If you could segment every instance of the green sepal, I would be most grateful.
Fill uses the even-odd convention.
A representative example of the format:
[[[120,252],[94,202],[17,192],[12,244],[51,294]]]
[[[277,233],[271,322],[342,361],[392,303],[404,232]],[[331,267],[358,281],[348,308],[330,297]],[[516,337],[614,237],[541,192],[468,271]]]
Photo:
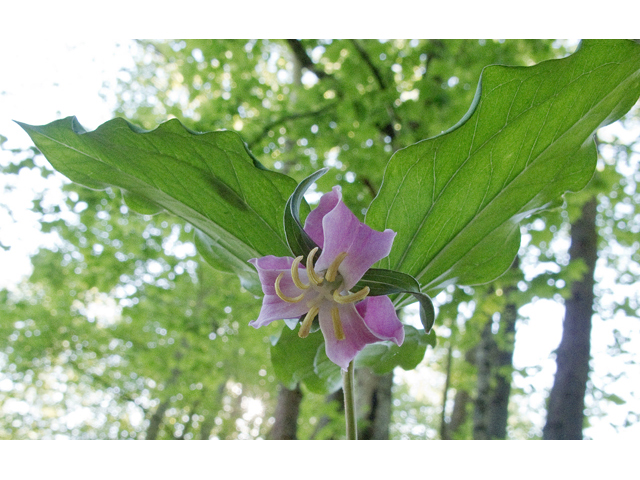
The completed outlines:
[[[435,321],[435,310],[431,298],[420,290],[420,286],[417,280],[410,275],[397,271],[385,269],[371,268],[364,275],[354,288],[354,291],[368,286],[370,289],[370,296],[388,295],[402,293],[408,293],[414,296],[420,304],[420,318],[425,330],[427,334],[431,331]]]
[[[301,203],[304,197],[304,193],[314,182],[328,171],[328,168],[324,168],[314,173],[300,182],[287,201],[284,214],[284,225],[286,240],[291,251],[294,257],[303,255],[302,263],[306,265],[306,259],[309,252],[318,246],[304,230],[299,214]],[[321,251],[319,248],[316,259],[319,255]]]

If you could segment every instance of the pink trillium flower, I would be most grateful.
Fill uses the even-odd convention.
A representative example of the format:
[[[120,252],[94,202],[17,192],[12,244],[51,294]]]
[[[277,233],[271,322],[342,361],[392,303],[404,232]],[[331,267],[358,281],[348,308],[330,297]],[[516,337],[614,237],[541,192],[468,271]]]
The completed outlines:
[[[325,341],[326,354],[330,360],[345,370],[355,357],[367,344],[390,340],[401,346],[404,339],[404,329],[388,296],[369,297],[369,286],[355,292],[350,291],[372,265],[389,254],[396,233],[389,229],[382,232],[376,231],[359,221],[342,200],[340,186],[335,186],[332,191],[322,196],[319,205],[307,217],[304,229],[316,244],[322,246],[322,253],[314,264],[318,248],[314,248],[307,257],[306,268],[300,264],[303,255],[296,258],[268,256],[249,260],[257,270],[265,295],[259,317],[249,324],[258,328],[280,319],[296,319],[305,315],[299,330],[299,336],[305,338],[309,334],[313,321],[317,315]]]

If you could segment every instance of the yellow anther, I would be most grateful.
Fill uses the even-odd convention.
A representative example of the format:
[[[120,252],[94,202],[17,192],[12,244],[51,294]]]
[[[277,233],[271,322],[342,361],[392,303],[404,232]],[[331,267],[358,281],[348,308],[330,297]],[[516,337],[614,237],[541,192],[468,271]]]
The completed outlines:
[[[278,276],[275,282],[275,287],[276,293],[279,298],[286,302],[291,303],[296,303],[302,300],[305,294],[303,293],[296,297],[288,297],[281,291],[280,286],[280,282],[283,276],[284,276],[284,272],[281,272]]]
[[[327,270],[325,274],[326,281],[332,282],[335,280],[339,267],[347,255],[347,252],[342,252],[336,257]]]
[[[313,262],[314,255],[318,251],[318,247],[315,247],[309,254],[307,258],[307,262],[306,266],[309,280],[317,286],[323,282],[322,278],[318,276],[314,269]]]
[[[298,267],[300,263],[304,256],[298,256],[293,262],[291,268],[291,274],[293,282],[295,286],[302,290],[308,289],[310,285],[302,283],[299,277]]]
[[[334,301],[341,304],[345,304],[357,302],[364,299],[370,292],[370,287],[366,286],[358,292],[342,296],[339,293],[339,289],[336,289],[333,293],[333,297]]]
[[[319,311],[319,309],[317,306],[313,306],[306,315],[299,330],[298,334],[300,338],[306,338],[309,334],[312,323]]]
[[[333,322],[334,333],[337,340],[344,340],[345,336],[342,323],[340,318],[339,311],[338,307],[333,307],[331,310],[331,314]]]

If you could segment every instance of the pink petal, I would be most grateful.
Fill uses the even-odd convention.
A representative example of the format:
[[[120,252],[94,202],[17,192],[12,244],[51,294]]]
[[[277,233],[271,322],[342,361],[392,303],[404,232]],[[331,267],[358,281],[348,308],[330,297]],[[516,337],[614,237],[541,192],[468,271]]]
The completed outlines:
[[[317,297],[318,293],[310,290],[304,290],[305,295],[303,299],[296,303],[288,303],[277,296],[275,289],[275,282],[280,273],[285,272],[280,282],[280,287],[285,296],[296,297],[303,292],[295,286],[291,277],[291,267],[293,259],[288,257],[267,256],[249,260],[256,268],[262,285],[262,289],[265,294],[258,319],[253,321],[249,324],[257,328],[268,324],[276,320],[297,318],[309,311],[308,302]],[[300,266],[299,271],[300,280],[304,283],[308,283],[306,270]]]
[[[347,370],[349,364],[355,357],[367,344],[375,342],[379,340],[369,331],[360,315],[353,304],[341,305],[339,308],[340,316],[345,336],[345,340],[336,340],[331,313],[332,302],[327,302],[321,305],[319,316],[320,325],[325,341],[325,350],[328,358],[344,370]]]
[[[350,304],[338,306],[345,336],[345,340],[336,340],[331,313],[332,302],[323,303],[320,310],[319,317],[320,326],[325,340],[325,349],[328,358],[343,369],[347,369],[349,364],[366,345],[380,341],[392,341],[398,345],[402,345],[404,338],[404,328],[397,316],[392,301],[386,296],[379,296],[375,297],[368,297],[356,305]]]
[[[355,216],[340,199],[331,211],[324,215],[322,222],[323,223],[324,241],[322,247],[322,253],[316,264],[316,270],[325,270],[340,253],[347,252],[347,256],[338,270],[344,280],[346,290],[350,290],[362,277],[367,270],[375,263],[385,257],[390,253],[394,238],[396,233],[389,229],[382,232],[376,231],[358,220]]]
[[[341,186],[334,186],[331,192],[326,193],[321,198],[318,206],[308,215],[304,226],[304,230],[318,246],[322,247],[324,243],[324,235],[323,231],[322,220],[327,213],[332,210],[339,201],[341,201]]]
[[[288,303],[283,301],[276,295],[265,295],[263,299],[262,307],[258,318],[250,322],[249,325],[258,328],[270,324],[271,322],[283,319],[295,319],[307,313],[309,309],[307,303],[304,299],[297,303]]]
[[[398,318],[393,304],[387,296],[378,296],[374,297],[368,297],[364,300],[356,305],[356,309],[371,333],[377,337],[377,341],[390,340],[400,346],[404,340],[404,330],[403,325]]]
[[[286,295],[295,296],[299,293],[294,293],[297,289],[293,283],[290,270],[294,259],[290,257],[276,257],[271,255],[265,257],[250,259],[249,263],[253,264],[258,273],[264,294],[271,294],[275,295],[275,283],[276,279],[281,272],[286,273],[280,284],[282,290]]]

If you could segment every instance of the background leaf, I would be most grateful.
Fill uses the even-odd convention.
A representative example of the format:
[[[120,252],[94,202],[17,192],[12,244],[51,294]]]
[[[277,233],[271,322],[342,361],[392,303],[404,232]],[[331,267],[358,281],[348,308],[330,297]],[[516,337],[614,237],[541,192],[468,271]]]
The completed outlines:
[[[333,378],[331,367],[323,363],[320,351],[325,349],[323,335],[317,332],[303,339],[298,336],[298,328],[292,329],[284,325],[278,337],[273,339],[271,350],[271,361],[277,377],[288,389],[293,389],[297,383],[302,382],[312,391],[316,393],[330,393],[340,387],[340,382],[335,388],[335,382]],[[316,357],[320,357],[318,362],[322,376],[316,370]],[[332,364],[339,372],[340,368]]]
[[[360,352],[356,358],[355,363],[356,368],[365,367],[371,368],[374,373],[381,375],[390,372],[398,365],[405,370],[413,370],[423,360],[428,344],[435,348],[436,342],[436,338],[435,334],[425,335],[425,332],[405,324],[405,340],[401,346],[398,346],[392,342],[380,342],[368,345]]]
[[[287,176],[258,167],[240,137],[234,132],[222,131],[199,134],[189,131],[177,120],[169,120],[152,131],[144,131],[120,118],[108,121],[93,132],[86,132],[73,116],[42,126],[21,125],[53,166],[73,181],[93,189],[104,189],[110,186],[120,187],[132,208],[140,208],[143,213],[153,213],[163,208],[196,226],[201,232],[197,240],[201,247],[206,246],[204,257],[215,267],[239,274],[247,286],[253,283],[246,278],[258,276],[243,265],[251,258],[267,255],[285,256],[289,254],[282,222],[282,213],[289,197],[296,187],[296,182]]]
[[[433,291],[450,283],[475,284],[487,282],[502,274],[511,265],[520,245],[519,222],[524,218],[547,207],[566,191],[578,191],[586,185],[595,170],[596,151],[592,136],[596,129],[613,121],[627,112],[640,96],[640,45],[630,41],[585,41],[576,53],[564,59],[547,61],[531,67],[488,66],[484,69],[474,102],[468,114],[453,128],[444,134],[418,143],[397,152],[389,162],[379,194],[372,203],[365,222],[377,230],[391,229],[398,232],[390,256],[380,262],[379,266],[408,273],[420,281],[425,291]]]

